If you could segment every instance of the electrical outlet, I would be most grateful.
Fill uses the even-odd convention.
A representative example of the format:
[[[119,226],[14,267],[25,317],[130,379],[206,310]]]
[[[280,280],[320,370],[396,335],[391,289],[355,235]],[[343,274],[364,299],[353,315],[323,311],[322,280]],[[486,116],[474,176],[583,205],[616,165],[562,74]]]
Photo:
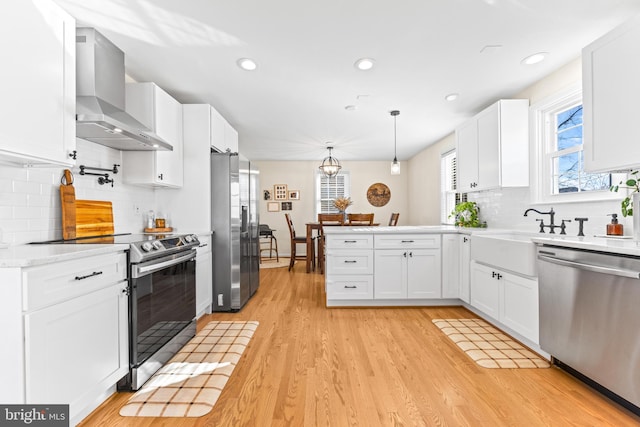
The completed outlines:
[[[134,214],[139,215],[141,214],[141,210],[139,205],[135,204],[134,204],[133,208],[134,210]]]
[[[224,305],[223,294],[218,294],[218,304],[219,306],[223,306]]]

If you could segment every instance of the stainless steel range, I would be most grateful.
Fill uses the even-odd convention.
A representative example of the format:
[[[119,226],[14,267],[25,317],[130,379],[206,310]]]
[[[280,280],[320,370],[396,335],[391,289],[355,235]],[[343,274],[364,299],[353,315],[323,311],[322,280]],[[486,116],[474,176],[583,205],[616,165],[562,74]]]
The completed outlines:
[[[173,234],[122,234],[118,235],[90,237],[71,240],[60,240],[37,243],[91,244],[129,244],[128,270],[129,280],[129,340],[130,372],[118,384],[119,390],[137,390],[161,367],[194,336],[196,331],[195,268],[196,247],[199,243],[197,236],[190,234],[181,235]]]

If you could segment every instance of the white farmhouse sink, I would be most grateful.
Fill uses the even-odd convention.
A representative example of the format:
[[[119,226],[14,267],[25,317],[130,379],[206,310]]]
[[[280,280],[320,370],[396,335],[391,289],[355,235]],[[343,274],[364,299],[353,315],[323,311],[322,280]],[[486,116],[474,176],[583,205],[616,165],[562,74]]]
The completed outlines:
[[[474,234],[471,238],[471,259],[492,266],[516,273],[528,276],[537,276],[536,259],[536,245],[531,241],[532,235],[513,233],[497,233],[495,234]]]

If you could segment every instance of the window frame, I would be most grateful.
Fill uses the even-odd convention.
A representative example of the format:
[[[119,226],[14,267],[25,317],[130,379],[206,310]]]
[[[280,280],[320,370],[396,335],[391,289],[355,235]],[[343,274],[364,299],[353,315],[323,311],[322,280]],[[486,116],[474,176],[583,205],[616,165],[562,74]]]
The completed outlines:
[[[322,194],[321,187],[324,175],[321,171],[315,171],[315,210],[316,218],[319,213],[337,213],[339,212],[336,207],[329,212],[322,212],[322,203],[323,199],[321,199]],[[338,176],[343,176],[344,180],[342,187],[344,195],[341,197],[350,197],[351,191],[351,179],[350,172],[343,169],[339,172]]]
[[[456,149],[451,149],[441,154],[440,161],[440,222],[444,225],[455,225],[455,217],[449,217],[457,204],[462,202],[467,201],[467,194],[458,192],[458,186],[457,179],[459,175],[457,168],[457,154]],[[446,164],[452,156],[455,161],[455,167],[450,167],[451,163]],[[447,185],[449,183],[452,185]]]
[[[554,171],[552,159],[560,152],[566,154],[570,151],[577,152],[584,152],[584,146],[580,148],[574,147],[563,150],[550,150],[550,122],[554,114],[583,102],[581,83],[576,83],[560,92],[535,103],[530,106],[531,150],[532,167],[531,172],[531,202],[535,204],[564,203],[610,200],[619,199],[619,194],[606,190],[560,193],[556,194],[552,192],[554,176]],[[615,183],[623,179],[626,175],[611,173],[611,182]]]

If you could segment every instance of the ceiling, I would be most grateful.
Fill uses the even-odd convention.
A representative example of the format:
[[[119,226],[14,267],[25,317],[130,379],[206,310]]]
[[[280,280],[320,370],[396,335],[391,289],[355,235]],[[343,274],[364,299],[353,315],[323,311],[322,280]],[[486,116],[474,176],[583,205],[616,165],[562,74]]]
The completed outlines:
[[[317,2],[296,0],[242,0],[224,1],[186,0],[55,0],[84,26],[94,26],[125,52],[127,75],[138,81],[154,81],[182,103],[208,103],[215,107],[239,132],[240,151],[252,160],[320,160],[327,155],[327,142],[335,147],[333,155],[341,160],[392,160],[394,155],[394,124],[389,112],[397,108],[397,159],[406,160],[451,132],[466,119],[498,99],[512,96],[579,56],[582,47],[640,11],[638,0],[403,0],[396,2],[377,0],[326,0]],[[549,52],[546,61],[533,65],[521,65],[522,58],[538,52]],[[360,72],[353,65],[362,56],[375,59],[374,69]],[[253,58],[259,66],[255,71],[242,71],[235,62],[241,58]],[[449,102],[443,98],[449,93],[460,93],[457,101]]]

